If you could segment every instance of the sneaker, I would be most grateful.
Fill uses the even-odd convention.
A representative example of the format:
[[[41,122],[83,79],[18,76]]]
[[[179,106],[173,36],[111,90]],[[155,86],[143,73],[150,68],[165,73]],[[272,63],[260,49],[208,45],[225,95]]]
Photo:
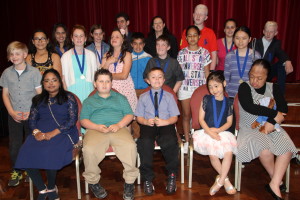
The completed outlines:
[[[183,148],[184,154],[188,154],[189,144],[189,142],[185,142],[183,145]]]
[[[50,200],[55,200],[59,199],[58,193],[58,189],[56,185],[53,189],[49,189],[47,190],[48,198]]]
[[[30,179],[30,178],[26,171],[24,171],[24,178],[25,176],[24,182],[27,182],[28,183]]]
[[[11,178],[8,183],[8,186],[15,186],[19,185],[20,180],[23,178],[22,173],[18,171],[14,170],[11,172]]]
[[[96,184],[88,184],[89,187],[95,196],[96,197],[102,199],[106,197],[107,195],[107,193],[105,189],[98,183]]]
[[[125,183],[124,186],[123,199],[126,200],[133,200],[134,198],[134,184],[129,184]]]
[[[152,195],[154,192],[154,187],[151,181],[145,181],[144,184],[144,193],[147,195]]]
[[[177,189],[176,184],[176,175],[173,173],[169,175],[168,178],[168,182],[166,188],[166,190],[168,194],[172,194],[176,192]]]

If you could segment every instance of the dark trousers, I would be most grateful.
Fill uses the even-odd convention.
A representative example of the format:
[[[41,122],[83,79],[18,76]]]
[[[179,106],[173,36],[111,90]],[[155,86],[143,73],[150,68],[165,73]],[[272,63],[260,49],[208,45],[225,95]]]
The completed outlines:
[[[140,130],[141,135],[137,142],[138,154],[139,152],[141,163],[140,168],[141,176],[144,181],[152,181],[154,177],[153,166],[153,157],[155,141],[161,147],[161,151],[166,162],[166,168],[169,174],[173,173],[177,175],[179,161],[178,158],[178,154],[179,150],[177,137],[176,134],[175,125],[171,125],[160,127],[153,127],[141,125]]]
[[[22,144],[24,139],[30,134],[30,132],[28,124],[28,120],[24,121],[19,122],[21,123],[16,122],[9,114],[8,119],[9,137],[9,150],[12,166],[14,167],[18,154],[20,148]]]
[[[39,191],[46,189],[46,186],[43,180],[39,169],[26,169],[27,172],[31,179],[33,183]],[[57,170],[46,170],[47,180],[48,185],[48,189],[52,190],[55,186],[55,182],[56,178]]]
[[[269,74],[268,79],[267,81],[271,81],[274,77],[277,77],[277,84],[278,84],[283,95],[284,95],[285,91],[285,87],[286,75],[285,66],[283,66],[283,63],[279,62],[277,62],[271,66],[271,69]]]

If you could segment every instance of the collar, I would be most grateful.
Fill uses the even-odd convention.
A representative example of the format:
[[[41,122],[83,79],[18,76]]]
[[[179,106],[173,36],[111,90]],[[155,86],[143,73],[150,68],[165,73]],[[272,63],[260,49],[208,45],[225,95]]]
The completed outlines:
[[[144,53],[144,50],[142,51],[139,53],[138,53],[134,51],[132,53],[135,55],[140,55]]]
[[[264,36],[262,39],[263,43],[268,44],[270,44],[273,40],[272,38],[272,41],[268,41],[267,38],[266,40]]]
[[[162,88],[158,89],[154,89],[151,87],[152,94],[153,93],[158,92],[160,95],[160,91],[161,93]]]
[[[165,61],[169,59],[170,57],[169,53],[168,55],[167,53],[167,57],[164,59],[159,58],[159,56],[157,56],[158,60],[161,61]]]
[[[26,66],[25,67],[24,72],[29,71],[29,66],[25,61]],[[11,69],[16,71],[15,64],[14,66],[13,64]]]
[[[97,99],[101,99],[105,100],[113,97],[116,96],[116,92],[115,92],[112,90],[110,90],[110,96],[109,96],[105,98],[104,98],[100,96],[99,95],[98,91],[92,96]]]

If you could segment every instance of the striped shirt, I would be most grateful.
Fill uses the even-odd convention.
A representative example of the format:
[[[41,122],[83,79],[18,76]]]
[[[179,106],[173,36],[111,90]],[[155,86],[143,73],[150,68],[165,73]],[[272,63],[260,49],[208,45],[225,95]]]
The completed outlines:
[[[230,98],[231,97],[235,97],[235,96],[238,91],[238,90],[240,83],[241,77],[240,77],[237,63],[236,54],[236,50],[230,52],[226,55],[224,73],[225,79],[227,83],[227,85],[226,90]],[[248,73],[250,69],[253,62],[261,57],[259,53],[255,51],[255,57],[253,60],[253,55],[250,50],[250,52],[247,61],[244,73],[242,77],[243,82],[250,80],[249,79]],[[242,70],[245,58],[246,57],[239,56],[239,60],[241,69]]]

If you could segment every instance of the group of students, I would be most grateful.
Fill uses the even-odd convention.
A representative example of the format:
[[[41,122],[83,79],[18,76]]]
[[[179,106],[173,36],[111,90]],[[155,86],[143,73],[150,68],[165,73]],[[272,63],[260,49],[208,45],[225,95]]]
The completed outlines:
[[[217,41],[213,31],[203,25],[208,14],[207,6],[201,4],[196,7],[193,15],[195,24],[184,30],[180,46],[182,48],[177,55],[177,45],[175,37],[169,33],[162,18],[157,16],[153,18],[150,32],[147,39],[140,33],[128,32],[129,16],[123,13],[116,16],[118,28],[113,30],[109,45],[103,41],[104,31],[100,25],[93,25],[90,31],[91,44],[85,48],[87,37],[85,27],[76,24],[71,31],[72,48],[67,36],[67,28],[62,24],[55,24],[53,31],[54,44],[57,54],[52,49],[49,39],[43,30],[34,31],[28,50],[25,44],[18,42],[11,42],[7,47],[8,59],[14,64],[4,71],[0,80],[0,84],[3,88],[3,100],[9,114],[10,155],[14,169],[9,185],[16,186],[22,178],[21,169],[25,169],[39,191],[38,199],[59,199],[55,182],[56,172],[71,161],[71,150],[78,140],[76,125],[78,115],[76,99],[69,92],[74,93],[83,104],[80,119],[81,124],[85,129],[83,144],[83,152],[85,168],[83,175],[94,195],[98,198],[106,198],[107,192],[99,183],[101,170],[98,165],[104,158],[106,151],[111,144],[124,167],[123,176],[125,180],[123,199],[134,199],[134,184],[139,172],[136,166],[136,156],[138,151],[141,159],[140,173],[144,182],[144,192],[148,195],[154,194],[153,151],[155,141],[161,146],[168,174],[166,190],[170,195],[176,191],[176,178],[178,166],[178,141],[175,128],[179,113],[177,103],[172,94],[163,89],[163,85],[170,87],[177,94],[182,106],[183,126],[185,138],[185,149],[189,145],[191,112],[190,101],[193,92],[200,86],[206,84],[211,95],[205,96],[200,107],[199,121],[203,129],[193,135],[195,150],[201,154],[210,156],[211,164],[219,174],[209,192],[213,196],[224,184],[227,194],[235,194],[236,190],[230,182],[227,176],[231,165],[232,155],[237,153],[237,142],[233,134],[227,131],[234,123],[232,100],[239,90],[240,85],[248,82],[252,63],[260,57],[260,53],[271,61],[274,56],[280,58],[278,66],[285,64],[286,74],[292,71],[291,63],[280,47],[280,42],[276,40],[276,47],[272,46],[278,25],[274,22],[266,22],[261,45],[258,40],[254,50],[248,47],[251,40],[250,29],[244,26],[237,28],[235,20],[230,19],[225,22],[225,37]],[[44,184],[37,169],[47,169],[48,187]],[[23,138],[21,133],[23,129],[28,137],[19,153]],[[140,125],[140,135],[136,134],[133,121]],[[136,144],[131,134],[130,123],[136,140]],[[88,97],[96,87],[97,93]],[[258,53],[256,48],[263,48],[262,52]],[[227,93],[229,97],[225,97],[225,85]],[[219,71],[211,72],[216,67]]]

